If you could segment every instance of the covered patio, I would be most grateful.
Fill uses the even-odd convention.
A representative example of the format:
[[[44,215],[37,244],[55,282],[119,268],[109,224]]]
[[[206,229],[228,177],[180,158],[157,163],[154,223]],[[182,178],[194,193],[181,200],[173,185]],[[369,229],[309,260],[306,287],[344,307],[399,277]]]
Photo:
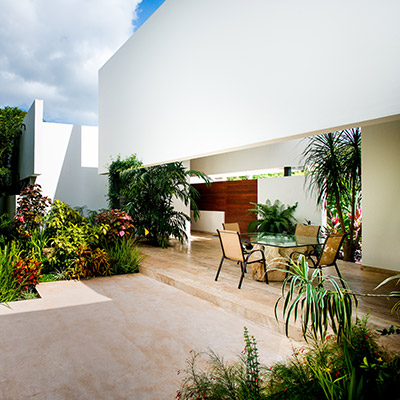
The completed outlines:
[[[156,248],[143,244],[143,251],[147,256],[141,268],[141,273],[184,291],[192,295],[208,301],[239,317],[244,318],[273,330],[278,334],[285,332],[282,322],[278,324],[274,315],[274,305],[281,294],[282,282],[271,282],[267,285],[252,279],[251,273],[246,274],[241,290],[237,289],[240,274],[240,270],[235,262],[225,261],[217,283],[214,279],[222,254],[218,238],[214,233],[193,232],[187,244],[183,244],[171,239],[169,249]],[[378,290],[374,291],[376,286],[391,274],[379,270],[363,269],[362,264],[346,262],[338,259],[338,265],[342,275],[354,292],[362,294],[383,294],[395,290],[395,282],[391,282]],[[357,316],[361,317],[369,312],[369,322],[371,326],[377,329],[389,328],[391,324],[399,324],[399,318],[390,312],[395,300],[384,297],[370,297],[358,296],[359,304]],[[400,343],[397,335],[381,337],[381,343],[396,350],[400,350]],[[301,332],[298,325],[292,323],[290,327],[292,338],[301,342]],[[324,268],[324,273],[336,275],[334,267]]]

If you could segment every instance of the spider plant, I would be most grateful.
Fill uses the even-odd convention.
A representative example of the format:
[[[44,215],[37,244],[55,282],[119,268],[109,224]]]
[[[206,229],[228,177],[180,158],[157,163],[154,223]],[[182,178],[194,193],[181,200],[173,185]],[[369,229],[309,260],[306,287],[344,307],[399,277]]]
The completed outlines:
[[[309,266],[304,257],[301,257],[298,263],[293,263],[282,286],[282,293],[275,305],[275,317],[278,321],[278,305],[282,300],[283,306],[282,314],[285,321],[285,334],[289,337],[289,324],[292,317],[295,323],[300,316],[301,322],[302,334],[305,340],[310,336],[315,340],[322,339],[326,336],[329,327],[340,341],[351,330],[353,319],[353,308],[357,309],[358,301],[354,293],[349,290],[346,285],[345,289],[341,288],[338,283],[338,278],[330,275],[323,275],[321,269],[315,269],[311,274]]]
[[[391,281],[397,279],[396,285],[400,284],[400,274],[396,274],[387,278],[378,285],[374,290],[375,290],[386,284]],[[400,301],[397,301],[392,308],[392,313],[396,312],[397,315],[400,316]],[[391,297],[400,297],[400,291],[392,291],[386,296]]]

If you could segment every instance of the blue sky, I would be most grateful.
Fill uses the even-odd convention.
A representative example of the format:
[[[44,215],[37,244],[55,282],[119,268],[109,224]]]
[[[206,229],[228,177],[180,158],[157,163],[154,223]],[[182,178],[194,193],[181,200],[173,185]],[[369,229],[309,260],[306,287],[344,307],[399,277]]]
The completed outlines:
[[[46,121],[69,123],[80,125],[98,125],[98,71],[104,64],[152,14],[165,0],[71,0],[65,1],[43,0],[0,0],[1,17],[0,42],[0,107],[11,106],[27,110],[35,99],[44,100],[44,117]]]
[[[137,30],[157,9],[165,0],[143,0],[139,5],[137,11],[137,18],[135,22],[134,22],[136,26],[135,26],[134,30]]]

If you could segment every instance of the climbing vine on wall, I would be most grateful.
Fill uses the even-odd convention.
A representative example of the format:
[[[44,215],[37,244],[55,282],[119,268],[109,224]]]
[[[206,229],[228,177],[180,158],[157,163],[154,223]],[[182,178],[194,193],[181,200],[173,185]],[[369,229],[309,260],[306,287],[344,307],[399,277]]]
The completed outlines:
[[[134,154],[121,161],[120,155],[118,155],[117,159],[111,163],[109,167],[108,184],[109,182],[108,195],[108,204],[110,209],[119,209],[121,206],[121,197],[120,176],[122,172],[142,166],[142,162],[137,158],[136,154]]]

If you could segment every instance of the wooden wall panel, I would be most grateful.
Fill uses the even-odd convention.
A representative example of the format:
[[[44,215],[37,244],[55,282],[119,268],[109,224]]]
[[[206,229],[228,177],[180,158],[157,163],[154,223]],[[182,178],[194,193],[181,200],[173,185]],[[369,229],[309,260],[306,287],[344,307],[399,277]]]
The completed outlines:
[[[256,218],[252,215],[248,215],[248,210],[251,206],[250,202],[257,202],[257,180],[246,180],[242,181],[237,181],[215,182],[208,188],[205,184],[198,184],[192,185],[200,192],[200,198],[196,201],[200,210],[215,211],[225,211],[225,222],[238,222],[242,232],[246,232],[249,222]]]
[[[247,232],[247,228],[250,221],[256,219],[254,215],[249,215],[248,209],[252,207],[250,202],[257,202],[257,180],[246,180],[242,181],[235,181],[227,182],[227,196],[225,220],[227,222],[239,222],[240,228],[242,232]]]
[[[206,184],[198,184],[192,185],[200,192],[200,198],[196,202],[200,210],[213,211],[225,211],[226,208],[227,182],[217,182],[207,187]]]

